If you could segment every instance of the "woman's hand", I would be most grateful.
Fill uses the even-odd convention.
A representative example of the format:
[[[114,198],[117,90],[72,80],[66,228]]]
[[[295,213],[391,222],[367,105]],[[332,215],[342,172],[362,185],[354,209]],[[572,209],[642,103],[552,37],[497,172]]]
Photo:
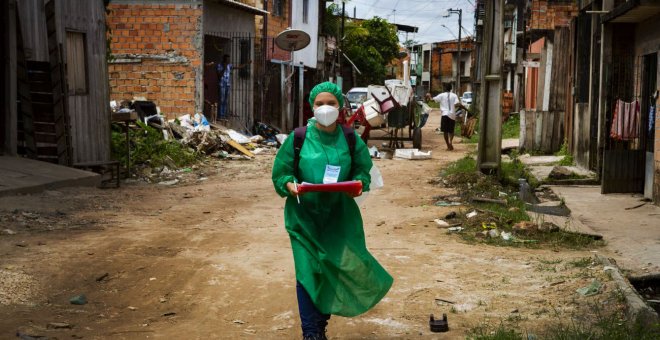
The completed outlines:
[[[352,193],[345,193],[348,195],[352,198],[356,197],[361,196],[363,192],[362,191],[361,189],[357,194],[353,195]],[[362,184],[361,180],[356,180],[361,184]]]
[[[287,189],[292,196],[296,196],[299,195],[296,184],[295,184],[292,182],[288,182],[286,185]]]

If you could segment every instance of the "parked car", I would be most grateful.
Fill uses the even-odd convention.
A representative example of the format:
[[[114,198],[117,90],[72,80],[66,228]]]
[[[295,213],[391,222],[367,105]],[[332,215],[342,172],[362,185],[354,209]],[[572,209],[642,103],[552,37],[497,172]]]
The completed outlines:
[[[466,92],[464,92],[461,98],[461,104],[467,108],[469,109],[471,105],[472,101],[472,92],[468,91]]]
[[[355,87],[346,92],[346,97],[350,103],[351,110],[354,112],[358,109],[360,105],[366,101],[368,96],[368,88],[364,87]]]

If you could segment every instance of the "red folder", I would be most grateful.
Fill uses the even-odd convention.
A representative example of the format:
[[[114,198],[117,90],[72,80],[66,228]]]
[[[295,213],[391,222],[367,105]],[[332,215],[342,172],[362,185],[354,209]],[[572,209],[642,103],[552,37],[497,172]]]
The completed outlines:
[[[344,182],[333,183],[323,184],[317,184],[303,183],[298,186],[298,192],[302,194],[306,192],[344,192],[349,194],[355,197],[361,194],[362,190],[362,185],[361,181],[348,181]]]

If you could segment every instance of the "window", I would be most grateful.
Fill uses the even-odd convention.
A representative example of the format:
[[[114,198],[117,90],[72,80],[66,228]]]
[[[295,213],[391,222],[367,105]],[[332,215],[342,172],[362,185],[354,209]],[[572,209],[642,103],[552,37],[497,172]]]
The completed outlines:
[[[428,50],[423,52],[423,69],[425,70],[429,70],[431,58],[430,51],[429,52]]]
[[[309,0],[303,0],[302,5],[302,19],[303,23],[308,23],[309,4]]]
[[[272,13],[274,16],[284,16],[284,4],[285,0],[273,0],[273,4]]]
[[[250,74],[250,66],[252,65],[247,65],[249,63],[251,59],[250,55],[251,55],[251,39],[241,39],[239,45],[240,49],[239,50],[240,55],[239,56],[239,61],[241,65],[245,65],[245,67],[239,69],[239,76],[242,78],[248,78]]]
[[[66,66],[68,89],[69,95],[87,94],[87,67],[86,50],[85,46],[86,38],[84,33],[70,31],[66,31]]]
[[[466,65],[465,61],[461,61],[460,63],[460,67],[459,74],[462,76],[466,75],[464,74],[465,70],[465,63]]]

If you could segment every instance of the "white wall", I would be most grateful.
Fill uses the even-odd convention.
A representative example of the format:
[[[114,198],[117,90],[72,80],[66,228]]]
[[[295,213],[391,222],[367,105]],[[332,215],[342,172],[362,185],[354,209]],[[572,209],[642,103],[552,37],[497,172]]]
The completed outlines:
[[[308,0],[308,18],[307,23],[303,23],[303,0],[292,0],[292,28],[302,30],[310,35],[310,43],[306,48],[299,50],[294,53],[294,61],[295,65],[299,65],[302,62],[306,67],[313,68],[317,68],[318,38],[319,2],[315,0]]]

